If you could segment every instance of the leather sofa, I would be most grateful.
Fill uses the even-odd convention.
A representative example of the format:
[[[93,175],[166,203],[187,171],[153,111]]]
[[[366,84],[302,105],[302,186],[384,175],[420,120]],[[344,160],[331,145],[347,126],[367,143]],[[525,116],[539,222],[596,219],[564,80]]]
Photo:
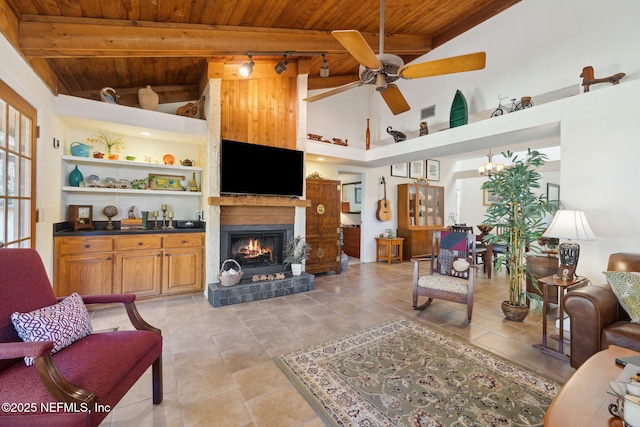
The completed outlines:
[[[570,363],[572,367],[577,368],[595,353],[614,345],[640,351],[640,324],[631,323],[627,313],[618,302],[617,298],[608,284],[587,286],[570,292],[565,296],[562,302],[563,308],[570,318],[571,350]],[[640,254],[624,253],[611,254],[608,262],[607,271],[627,271],[640,272]]]

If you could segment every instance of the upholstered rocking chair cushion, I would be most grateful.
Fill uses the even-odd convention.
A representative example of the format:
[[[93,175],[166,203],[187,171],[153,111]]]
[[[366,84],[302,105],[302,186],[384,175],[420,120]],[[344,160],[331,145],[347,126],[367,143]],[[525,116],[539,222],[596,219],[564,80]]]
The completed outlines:
[[[456,277],[441,275],[429,275],[421,276],[418,280],[418,286],[420,287],[462,294],[467,294],[469,281],[467,279]]]

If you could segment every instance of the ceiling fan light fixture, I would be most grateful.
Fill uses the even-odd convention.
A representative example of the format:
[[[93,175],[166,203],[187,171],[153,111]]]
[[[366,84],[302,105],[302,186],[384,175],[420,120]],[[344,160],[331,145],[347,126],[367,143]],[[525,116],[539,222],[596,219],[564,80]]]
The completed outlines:
[[[320,76],[324,78],[329,77],[329,69],[328,62],[327,62],[325,54],[323,52],[322,57],[323,57],[323,61],[322,65],[320,69]]]
[[[289,63],[287,58],[287,54],[285,54],[283,55],[284,61],[280,61],[275,67],[275,70],[277,74],[282,74],[286,69]]]
[[[249,77],[253,70],[253,68],[255,64],[253,60],[252,59],[252,55],[247,55],[249,59],[250,63],[245,63],[240,67],[239,72],[240,75],[245,78]]]
[[[383,73],[378,73],[376,77],[375,89],[379,92],[383,92],[387,87],[386,77]]]

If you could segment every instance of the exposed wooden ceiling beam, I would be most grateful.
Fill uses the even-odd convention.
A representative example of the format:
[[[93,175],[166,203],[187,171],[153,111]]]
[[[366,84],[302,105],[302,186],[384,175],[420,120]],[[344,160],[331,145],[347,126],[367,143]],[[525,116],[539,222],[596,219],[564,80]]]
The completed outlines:
[[[23,15],[21,19],[19,39],[20,48],[27,57],[61,58],[68,57],[204,57],[218,55],[242,55],[249,51],[321,51],[329,53],[347,53],[329,31],[318,31],[266,28],[182,24],[87,18],[72,18],[30,15]],[[386,34],[385,39],[385,52],[400,55],[421,55],[431,50],[432,41],[429,36],[404,34]],[[365,39],[375,52],[379,42],[377,33],[362,33]]]

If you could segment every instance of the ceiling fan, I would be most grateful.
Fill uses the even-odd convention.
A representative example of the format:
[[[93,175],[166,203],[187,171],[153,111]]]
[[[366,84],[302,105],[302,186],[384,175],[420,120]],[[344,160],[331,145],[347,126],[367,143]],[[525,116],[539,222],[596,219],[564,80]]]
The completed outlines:
[[[396,55],[384,53],[384,0],[381,0],[380,9],[380,39],[379,54],[375,54],[358,30],[336,30],[331,33],[342,45],[360,64],[359,71],[360,81],[349,83],[327,91],[304,99],[305,101],[312,102],[367,84],[375,85],[376,91],[380,92],[384,100],[394,115],[408,111],[410,107],[397,86],[392,83],[400,78],[409,79],[427,77],[483,69],[485,65],[486,53],[481,52],[414,64],[404,65],[404,61]]]

